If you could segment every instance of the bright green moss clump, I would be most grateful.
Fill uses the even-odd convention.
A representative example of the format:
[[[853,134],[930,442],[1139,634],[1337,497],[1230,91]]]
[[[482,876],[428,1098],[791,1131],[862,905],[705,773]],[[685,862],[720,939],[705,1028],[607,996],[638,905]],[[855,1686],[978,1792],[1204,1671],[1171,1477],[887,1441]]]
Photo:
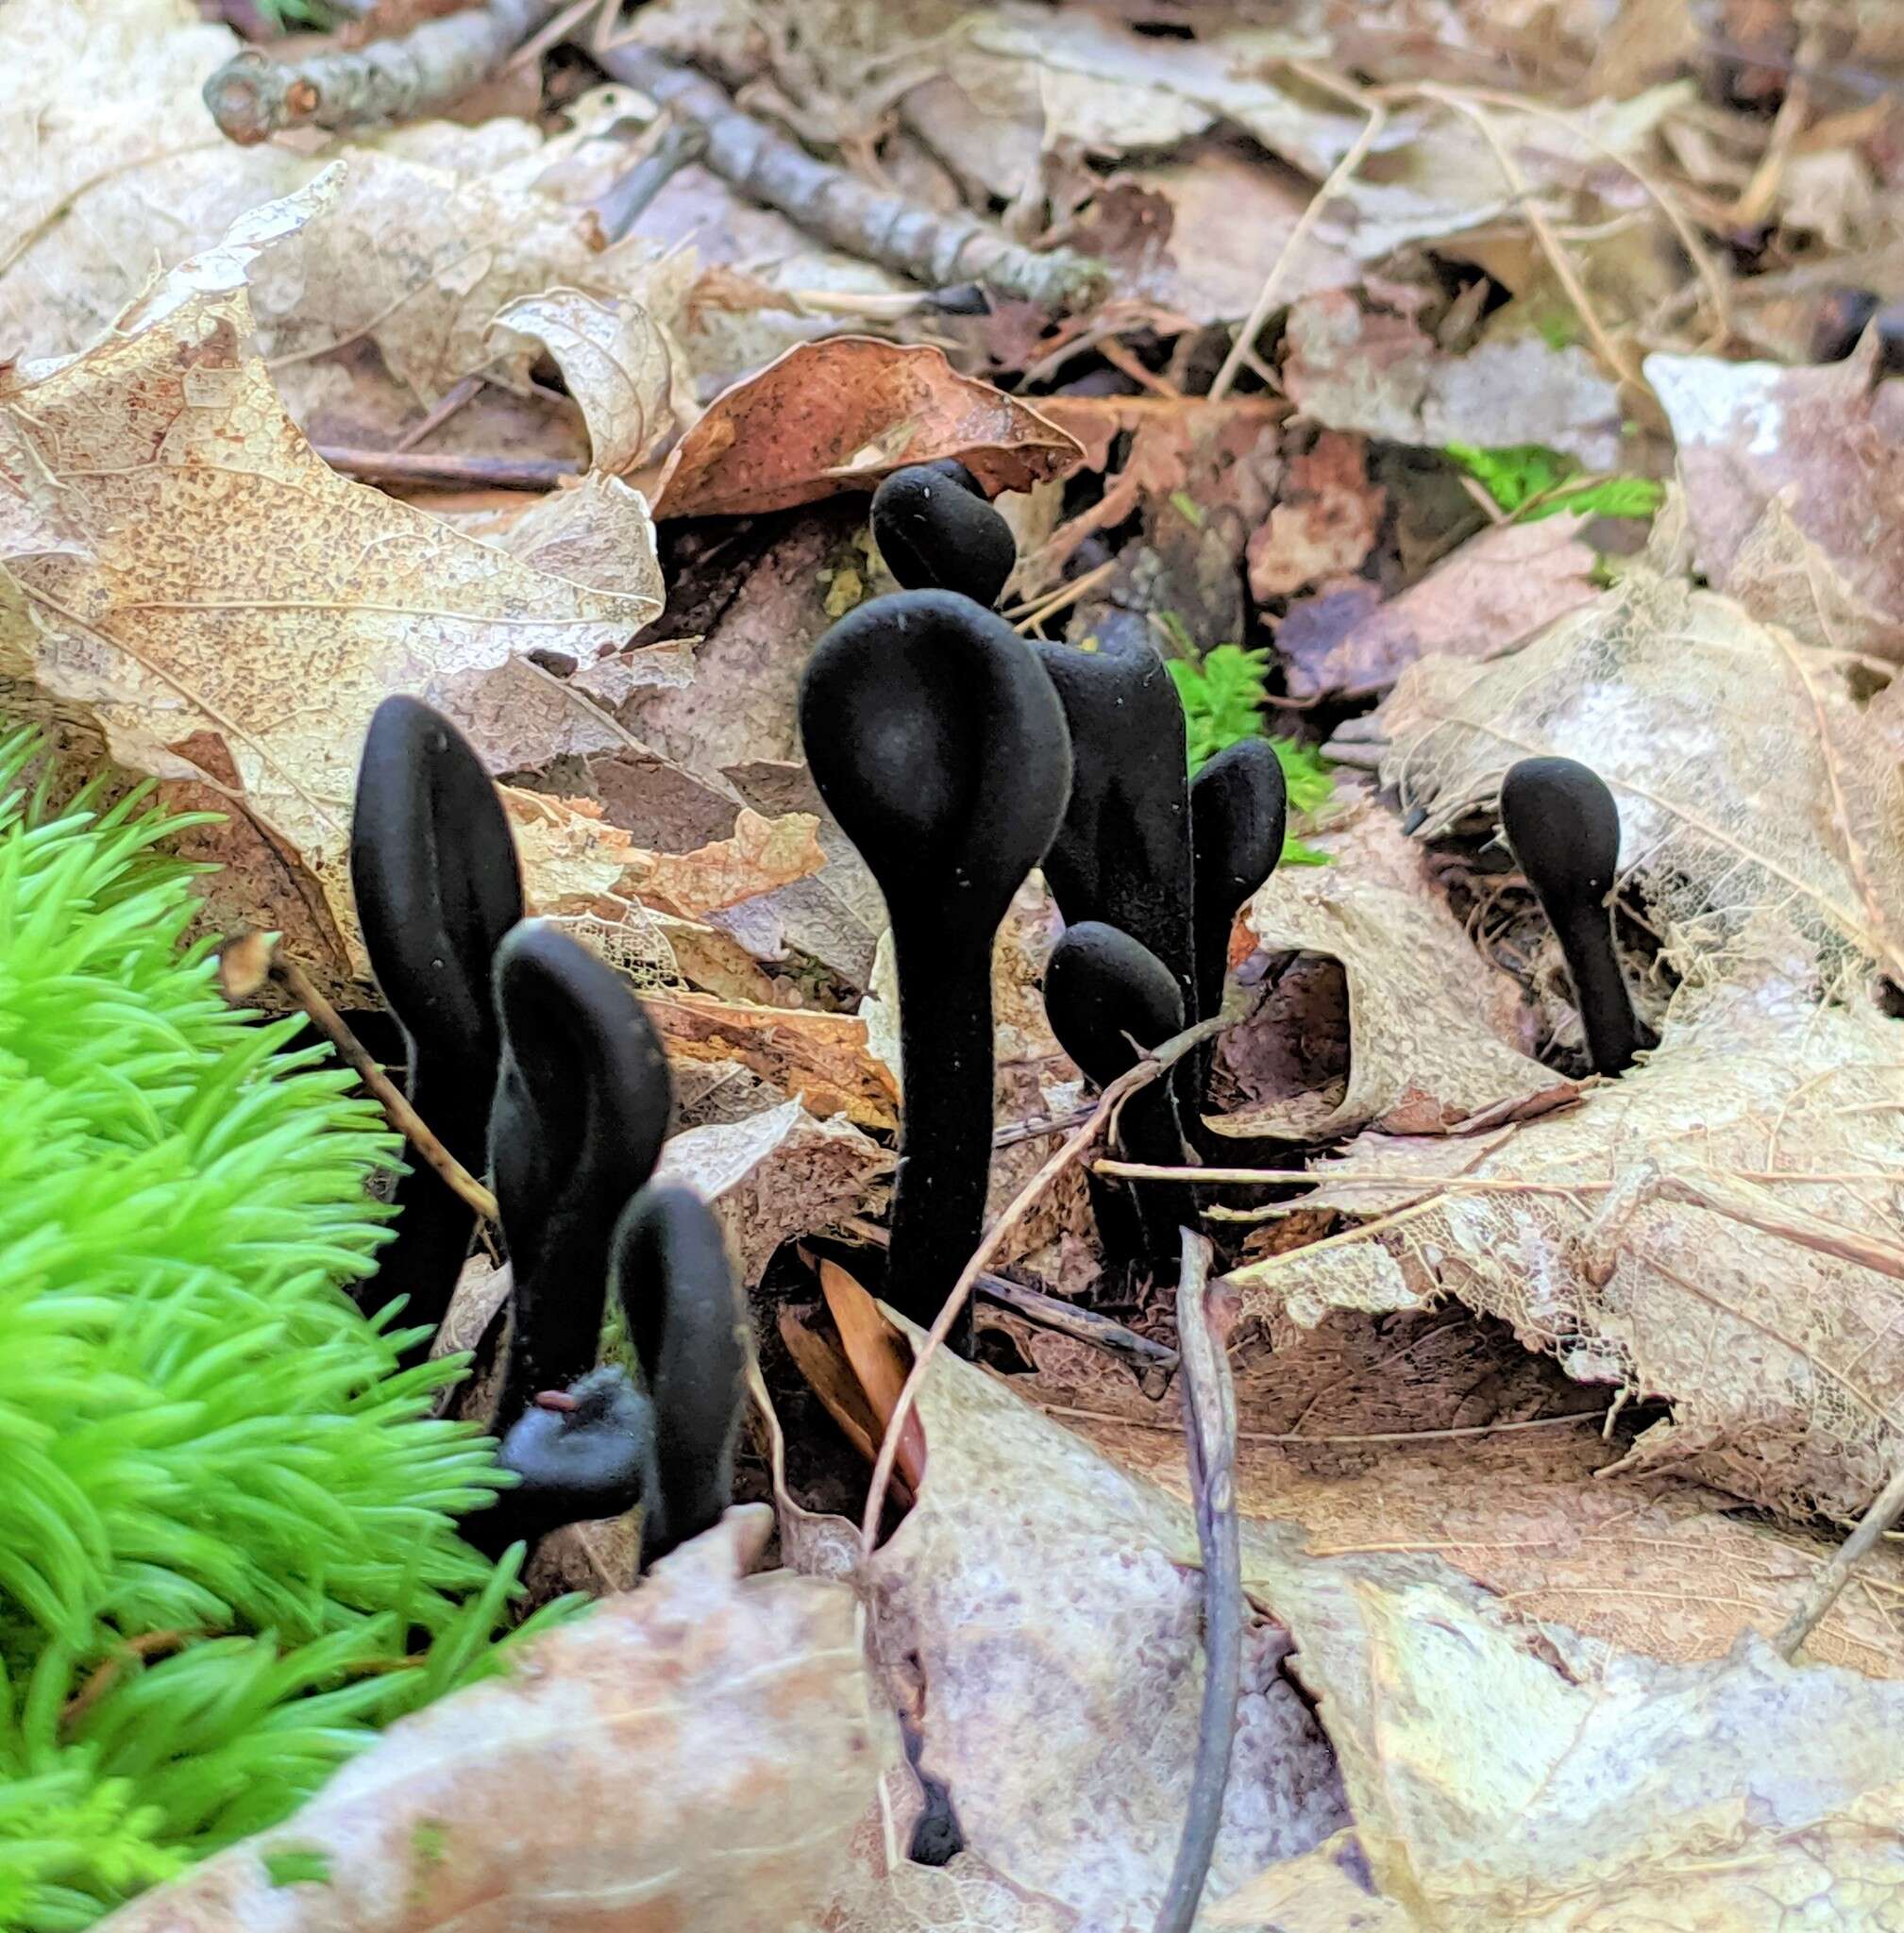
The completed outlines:
[[[295,1023],[262,1024],[224,1005],[204,949],[181,950],[190,869],[152,849],[177,823],[130,808],[43,810],[19,784],[29,745],[0,743],[0,1927],[43,1933],[84,1926],[119,1900],[244,1834],[281,1820],[379,1726],[487,1669],[511,1579],[460,1541],[451,1521],[493,1489],[486,1440],[427,1413],[454,1364],[395,1373],[395,1350],[340,1291],[382,1237],[363,1180],[396,1151],[371,1107],[347,1098],[348,1075],[285,1049]]]

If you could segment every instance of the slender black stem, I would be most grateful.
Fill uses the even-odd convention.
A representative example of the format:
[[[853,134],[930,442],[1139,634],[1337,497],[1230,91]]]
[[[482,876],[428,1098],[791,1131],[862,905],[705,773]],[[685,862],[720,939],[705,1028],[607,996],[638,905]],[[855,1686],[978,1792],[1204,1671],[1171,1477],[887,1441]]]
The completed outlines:
[[[1558,909],[1555,929],[1574,986],[1590,1058],[1596,1072],[1609,1077],[1623,1072],[1650,1040],[1641,1028],[1612,944],[1609,911],[1604,904]]]

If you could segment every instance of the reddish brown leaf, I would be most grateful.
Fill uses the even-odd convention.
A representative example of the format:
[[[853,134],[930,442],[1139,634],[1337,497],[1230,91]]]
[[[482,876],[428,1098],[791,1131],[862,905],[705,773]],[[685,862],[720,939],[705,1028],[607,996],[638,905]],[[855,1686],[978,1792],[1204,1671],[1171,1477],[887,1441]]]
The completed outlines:
[[[987,384],[958,375],[936,347],[901,345],[868,337],[840,336],[799,346],[718,397],[671,457],[659,492],[655,514],[666,517],[761,513],[814,501],[851,488],[869,489],[895,468],[951,457],[963,462],[990,492],[1020,491],[1067,472],[1082,456],[1075,440],[1029,408]]]

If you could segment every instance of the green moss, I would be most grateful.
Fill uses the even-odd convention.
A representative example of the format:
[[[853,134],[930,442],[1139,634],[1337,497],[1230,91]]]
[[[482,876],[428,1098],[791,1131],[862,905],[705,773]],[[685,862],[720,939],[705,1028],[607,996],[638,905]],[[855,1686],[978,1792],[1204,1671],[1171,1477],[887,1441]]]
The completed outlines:
[[[452,1521],[495,1488],[488,1443],[466,1426],[430,1419],[431,1393],[462,1371],[456,1359],[398,1373],[393,1341],[361,1316],[339,1285],[366,1271],[383,1231],[363,1183],[396,1152],[378,1116],[319,1051],[289,1051],[295,1021],[264,1022],[225,1005],[205,947],[185,947],[191,869],[155,849],[184,821],[84,797],[56,814],[22,786],[29,741],[0,743],[0,1928],[64,1933],[235,1838],[282,1820],[380,1725],[492,1667],[514,1566],[492,1567],[459,1539]]]

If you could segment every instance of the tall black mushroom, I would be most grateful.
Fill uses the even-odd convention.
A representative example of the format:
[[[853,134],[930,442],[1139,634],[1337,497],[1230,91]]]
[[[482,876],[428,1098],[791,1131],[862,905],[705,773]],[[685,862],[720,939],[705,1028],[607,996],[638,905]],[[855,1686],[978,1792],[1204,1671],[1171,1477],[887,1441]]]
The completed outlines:
[[[838,621],[817,643],[802,676],[798,713],[806,755],[820,796],[880,884],[891,922],[898,983],[905,1103],[887,1269],[888,1297],[911,1318],[930,1323],[980,1239],[993,1129],[993,1017],[990,973],[994,937],[1019,886],[1047,850],[1064,814],[1073,762],[1062,706],[1036,655],[1000,619],[965,596],[922,589],[870,600]],[[953,1343],[969,1350],[969,1319],[962,1318]]]
[[[1499,806],[1507,841],[1553,927],[1571,977],[1592,1065],[1600,1075],[1619,1075],[1651,1041],[1639,1021],[1623,975],[1612,937],[1609,899],[1617,869],[1621,831],[1617,804],[1604,781],[1587,765],[1564,757],[1547,756],[1521,760],[1505,774]]]
[[[364,941],[379,987],[403,1032],[408,1052],[408,1098],[451,1154],[471,1171],[483,1168],[491,1101],[499,1072],[500,1040],[492,987],[492,966],[497,947],[524,912],[516,853],[498,796],[476,754],[447,719],[417,699],[398,695],[385,699],[374,714],[359,766],[349,855],[351,883]],[[379,1252],[377,1272],[355,1290],[367,1313],[402,1293],[405,1321],[426,1326],[403,1354],[407,1363],[422,1359],[449,1303],[474,1229],[471,1211],[427,1164],[414,1159],[397,1185],[394,1239]]]

